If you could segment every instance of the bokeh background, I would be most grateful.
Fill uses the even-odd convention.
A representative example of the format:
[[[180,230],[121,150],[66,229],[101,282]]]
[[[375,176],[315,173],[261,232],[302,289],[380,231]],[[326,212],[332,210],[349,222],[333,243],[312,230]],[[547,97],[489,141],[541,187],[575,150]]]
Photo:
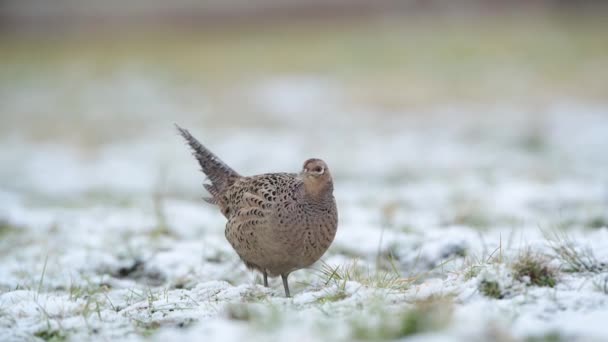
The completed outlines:
[[[329,159],[340,176],[351,176],[370,181],[399,178],[415,172],[427,174],[455,168],[469,174],[470,166],[484,168],[475,157],[449,153],[458,144],[445,135],[460,129],[475,149],[485,136],[515,140],[533,150],[543,147],[555,114],[566,112],[574,122],[593,112],[604,111],[608,88],[605,6],[602,1],[373,1],[209,1],[205,2],[185,1],[45,1],[3,1],[0,12],[2,57],[0,85],[3,151],[2,187],[54,196],[57,192],[146,192],[163,177],[171,179],[167,191],[195,193],[191,161],[187,162],[171,125],[181,123],[243,173],[298,169],[302,159],[314,154]],[[425,129],[427,140],[415,141]],[[569,140],[563,135],[556,140]]]
[[[226,301],[253,301],[248,287],[255,277],[241,265],[223,237],[223,219],[215,209],[201,202],[203,175],[173,127],[178,122],[242,175],[279,171],[297,172],[306,158],[319,157],[327,161],[335,179],[341,227],[325,262],[340,266],[358,260],[374,269],[389,268],[404,277],[431,271],[449,259],[465,265],[473,255],[483,259],[498,247],[513,250],[544,240],[538,229],[562,228],[603,250],[608,216],[608,7],[605,1],[395,1],[282,1],[274,0],[178,1],[8,0],[0,2],[0,295],[0,324],[8,340],[29,337],[147,337],[161,329],[186,326],[202,317],[216,317],[220,306],[209,311],[198,304],[208,300],[208,280],[227,281],[218,288]],[[570,319],[547,318],[532,302],[524,315],[500,326],[506,336],[525,337],[552,330]],[[176,314],[143,306],[156,298],[132,296],[134,292],[163,294],[195,311]],[[310,295],[308,284],[320,281],[313,271],[294,273],[296,294]],[[471,319],[500,320],[505,314],[494,307],[474,306]],[[37,296],[14,297],[23,288],[64,306],[40,304]],[[95,297],[100,316],[81,313]],[[83,315],[88,319],[86,327],[69,320]],[[580,324],[571,323],[574,336],[581,336]],[[196,300],[181,303],[182,290]],[[286,336],[302,333],[285,325]],[[589,308],[599,304],[596,297],[588,297]],[[380,259],[391,256],[391,267]]]

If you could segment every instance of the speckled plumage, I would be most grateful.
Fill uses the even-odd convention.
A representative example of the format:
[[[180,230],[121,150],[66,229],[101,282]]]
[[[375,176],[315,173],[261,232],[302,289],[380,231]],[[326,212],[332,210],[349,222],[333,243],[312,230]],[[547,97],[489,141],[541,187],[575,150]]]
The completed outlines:
[[[338,219],[336,204],[333,194],[333,181],[325,163],[318,159],[310,159],[305,162],[301,173],[271,173],[247,177],[240,176],[201,144],[186,130],[177,127],[192,149],[203,171],[212,183],[204,185],[212,196],[207,201],[218,206],[228,221],[226,225],[225,236],[247,267],[258,270],[264,274],[264,283],[267,287],[267,275],[282,277],[286,295],[290,296],[286,277],[293,271],[310,266],[320,258],[330,246],[336,234]]]

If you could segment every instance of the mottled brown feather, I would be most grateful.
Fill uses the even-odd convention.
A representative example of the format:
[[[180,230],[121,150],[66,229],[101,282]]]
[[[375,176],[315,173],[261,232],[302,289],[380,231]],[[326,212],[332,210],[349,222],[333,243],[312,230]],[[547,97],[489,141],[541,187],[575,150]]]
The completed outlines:
[[[332,243],[337,230],[338,216],[336,204],[333,194],[333,181],[326,164],[320,159],[310,159],[305,162],[301,173],[271,173],[247,177],[240,176],[209,151],[185,130],[177,127],[193,149],[203,171],[213,183],[204,187],[213,195],[209,202],[217,205],[228,220],[225,231],[225,236],[247,267],[258,270],[264,274],[283,277],[286,294],[290,296],[286,277],[293,271],[310,266],[322,256]]]

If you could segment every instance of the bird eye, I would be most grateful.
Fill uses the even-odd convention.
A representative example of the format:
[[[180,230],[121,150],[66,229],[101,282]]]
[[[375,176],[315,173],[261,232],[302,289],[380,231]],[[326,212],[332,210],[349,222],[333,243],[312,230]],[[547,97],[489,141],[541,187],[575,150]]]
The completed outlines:
[[[323,168],[320,166],[316,166],[313,170],[313,172],[317,173],[321,173],[323,172]]]

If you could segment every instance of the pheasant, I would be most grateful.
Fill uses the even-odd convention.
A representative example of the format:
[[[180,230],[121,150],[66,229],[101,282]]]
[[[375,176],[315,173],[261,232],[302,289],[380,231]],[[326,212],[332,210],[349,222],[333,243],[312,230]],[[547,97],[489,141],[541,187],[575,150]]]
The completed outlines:
[[[300,173],[269,173],[252,176],[241,176],[205,147],[186,130],[176,125],[181,136],[185,139],[209,181],[204,186],[211,196],[204,200],[218,207],[227,220],[225,236],[247,268],[259,271],[263,276],[264,286],[268,287],[268,276],[274,277],[281,276],[286,296],[290,297],[288,277],[291,272],[308,267],[321,258],[333,241],[337,230],[338,218],[337,206],[333,194],[333,182],[331,174],[325,162],[315,158],[306,160]]]

